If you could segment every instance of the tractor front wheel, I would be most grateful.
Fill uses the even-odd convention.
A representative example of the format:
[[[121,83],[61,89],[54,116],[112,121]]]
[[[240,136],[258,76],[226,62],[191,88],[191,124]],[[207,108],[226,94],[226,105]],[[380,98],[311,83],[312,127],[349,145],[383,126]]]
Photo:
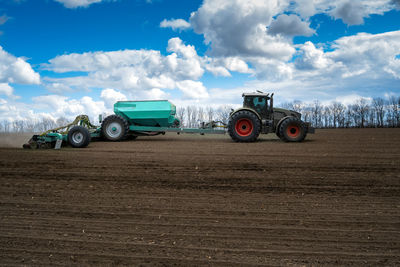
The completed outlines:
[[[68,141],[71,146],[75,148],[82,148],[86,147],[90,143],[91,137],[89,132],[87,128],[80,126],[74,126],[69,130],[68,135]]]
[[[106,117],[102,123],[101,128],[102,137],[103,135],[107,140],[112,141],[119,141],[125,139],[129,131],[129,127],[128,123],[123,117],[116,115],[111,115],[107,117]]]
[[[277,134],[280,139],[286,142],[300,142],[304,140],[307,134],[305,125],[302,121],[294,117],[289,117],[282,122],[278,130],[279,134]]]
[[[235,113],[231,115],[229,120],[228,127],[228,131],[232,139],[237,142],[252,142],[256,141],[260,133],[261,129],[261,124],[259,118],[252,112],[247,110],[243,110]]]

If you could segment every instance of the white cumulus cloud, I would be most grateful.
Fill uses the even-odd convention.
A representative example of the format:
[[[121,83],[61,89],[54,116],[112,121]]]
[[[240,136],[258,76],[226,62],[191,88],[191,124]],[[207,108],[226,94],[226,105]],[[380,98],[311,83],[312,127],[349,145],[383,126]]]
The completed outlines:
[[[205,0],[199,9],[191,14],[190,21],[195,32],[204,35],[205,42],[211,46],[211,54],[221,56],[259,56],[287,60],[291,57],[295,50],[289,42],[280,36],[273,36],[268,34],[267,28],[271,23],[275,15],[284,11],[288,7],[289,1],[283,1],[274,0],[262,1],[238,0],[227,1],[223,0]]]
[[[25,61],[24,59],[16,57],[3,50],[3,49],[0,45],[0,83],[7,83],[30,84],[40,84],[40,75],[33,70],[30,64]]]
[[[400,69],[397,66],[398,59],[395,58],[399,54],[400,48],[400,31],[393,31],[380,34],[374,34],[360,33],[353,36],[343,37],[335,41],[332,47],[335,49],[331,52],[327,53],[327,56],[337,63],[343,64],[348,73],[346,74],[357,73],[363,73],[367,74],[369,78],[383,79],[388,78],[399,77],[400,73]]]
[[[9,84],[5,83],[0,83],[0,95],[4,95],[9,97],[13,95],[13,89]]]
[[[316,14],[322,14],[324,13],[332,16],[337,19],[342,19],[344,23],[350,25],[361,24],[366,17],[373,14],[377,14],[381,15],[386,12],[394,8],[397,0],[317,0],[319,1],[311,0],[295,0],[289,10],[301,15],[301,17],[306,19]]]
[[[191,27],[190,23],[182,19],[173,19],[169,20],[165,19],[160,23],[160,27],[163,28],[171,28],[174,30],[185,30],[190,28]]]
[[[58,56],[50,60],[48,64],[43,64],[43,68],[52,71],[61,73],[76,72],[82,72],[81,76],[76,76],[61,78],[45,78],[48,89],[53,92],[59,93],[63,90],[69,91],[75,88],[83,89],[100,88],[112,88],[129,97],[141,97],[157,99],[166,98],[169,90],[177,89],[182,91],[186,98],[204,98],[208,96],[207,90],[198,80],[203,76],[204,72],[208,71],[216,75],[229,76],[231,72],[251,73],[252,71],[244,60],[237,57],[218,58],[214,59],[206,56],[202,57],[198,55],[194,46],[184,44],[180,38],[173,38],[168,41],[167,50],[169,54],[165,56],[158,51],[150,50],[128,50],[105,52],[99,51],[79,54],[75,53]]]
[[[331,60],[326,56],[323,50],[324,49],[317,49],[313,43],[309,41],[302,45],[300,49],[301,51],[301,55],[296,60],[296,67],[300,69],[309,69],[307,70],[315,69],[319,69],[328,68],[330,64],[332,64]]]
[[[181,90],[185,97],[192,99],[199,99],[208,98],[208,94],[207,90],[204,85],[200,82],[198,81],[186,80],[177,83],[177,87]]]
[[[126,101],[127,99],[127,97],[123,94],[120,92],[113,89],[104,89],[103,91],[102,89],[100,96],[101,98],[104,102],[107,108],[113,108],[113,105],[118,101]]]
[[[395,31],[379,34],[372,34],[362,33],[337,39],[325,52],[322,48],[317,48],[313,43],[307,42],[299,47],[299,53],[294,63],[290,62],[283,63],[263,61],[254,67],[259,70],[265,69],[264,73],[259,71],[259,75],[265,74],[266,79],[261,78],[250,85],[254,88],[272,90],[287,99],[286,101],[297,99],[315,98],[332,100],[341,95],[363,94],[367,96],[376,94],[377,90],[388,91],[400,91],[400,61],[397,56],[400,50],[400,31]],[[268,76],[272,73],[282,74],[274,77]]]
[[[163,56],[159,51],[149,50],[129,50],[106,52],[92,52],[80,54],[71,54],[59,56],[50,60],[50,64],[44,65],[46,69],[61,73],[74,71],[83,72],[81,76],[56,79],[52,79],[48,78],[47,81],[52,82],[61,83],[70,87],[89,88],[97,87],[104,88],[114,88],[128,92],[136,92],[150,90],[155,88],[162,89],[174,89],[177,81],[190,79],[195,80],[199,79],[204,73],[200,59],[192,46],[185,46],[180,39],[170,39],[168,50],[171,54],[167,56]]]
[[[290,15],[282,14],[277,17],[276,20],[272,21],[271,25],[269,27],[268,33],[273,34],[271,35],[281,34],[285,36],[310,36],[314,34],[315,30],[310,28],[310,23],[302,20],[296,15],[292,14]]]
[[[367,13],[364,6],[363,6],[361,2],[352,0],[346,0],[348,1],[343,1],[339,3],[339,4],[336,8],[332,10],[331,14],[337,19],[342,19],[344,23],[348,24],[349,25],[357,25],[365,23],[363,18],[367,15]]]
[[[55,78],[45,77],[46,87],[52,92],[60,94],[65,91],[99,88],[105,89],[112,88],[131,98],[143,97],[153,99],[167,98],[169,90],[179,89],[184,92],[185,97],[204,98],[207,94],[207,88],[199,85],[198,80],[202,78],[206,71],[218,76],[231,76],[230,72],[251,73],[253,72],[245,61],[239,57],[213,58],[207,56],[199,57],[194,46],[185,44],[180,38],[173,38],[168,41],[167,51],[169,55],[161,55],[160,51],[150,50],[128,50],[104,52],[102,51],[82,53],[82,54],[75,53],[58,56],[49,60],[48,64],[41,65],[44,69],[60,73],[66,73],[66,78]],[[68,77],[68,72],[81,72],[81,75]],[[189,93],[182,85],[188,85],[196,93]]]
[[[85,96],[79,99],[71,99],[65,96],[53,95],[45,95],[43,96],[38,96],[33,98],[33,103],[32,107],[39,111],[48,112],[54,120],[55,119],[61,117],[66,117],[72,119],[81,114],[87,114],[92,120],[100,114],[106,112],[110,113],[111,109],[107,109],[103,101],[94,101],[90,96]]]
[[[67,8],[74,8],[83,7],[87,7],[92,4],[101,2],[103,0],[53,0],[62,4]]]

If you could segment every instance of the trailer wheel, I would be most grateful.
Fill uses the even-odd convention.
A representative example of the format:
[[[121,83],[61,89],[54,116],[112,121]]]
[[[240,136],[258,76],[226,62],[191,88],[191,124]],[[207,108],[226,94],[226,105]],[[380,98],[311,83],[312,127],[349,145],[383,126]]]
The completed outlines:
[[[300,142],[304,140],[307,134],[305,124],[300,120],[294,117],[289,117],[282,122],[278,130],[280,139],[286,142]]]
[[[103,120],[101,127],[102,136],[104,136],[107,140],[112,141],[120,141],[126,138],[129,131],[129,126],[127,121],[122,117],[118,115],[110,115]]]
[[[261,125],[260,121],[256,115],[252,112],[247,110],[243,110],[235,113],[230,116],[228,124],[228,131],[232,139],[237,142],[252,142],[256,141],[260,133],[261,129]]]
[[[82,148],[88,146],[89,142],[90,144],[91,137],[89,132],[87,128],[80,126],[75,126],[69,130],[68,135],[68,141],[71,146],[75,148]]]

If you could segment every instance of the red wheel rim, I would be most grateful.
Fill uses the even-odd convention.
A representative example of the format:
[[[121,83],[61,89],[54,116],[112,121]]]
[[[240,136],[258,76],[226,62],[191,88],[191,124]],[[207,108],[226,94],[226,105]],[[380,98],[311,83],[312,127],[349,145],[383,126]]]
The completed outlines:
[[[244,137],[244,136],[248,136],[252,133],[253,129],[253,124],[251,120],[244,118],[242,118],[237,121],[235,125],[235,129],[237,134]]]
[[[287,135],[290,137],[295,138],[299,136],[300,134],[300,128],[298,126],[294,125],[290,125],[289,127],[288,125],[287,131]]]

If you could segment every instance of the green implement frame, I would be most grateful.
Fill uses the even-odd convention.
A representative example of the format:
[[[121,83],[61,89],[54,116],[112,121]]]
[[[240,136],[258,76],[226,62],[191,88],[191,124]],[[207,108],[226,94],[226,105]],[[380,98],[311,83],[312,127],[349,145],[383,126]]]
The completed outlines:
[[[61,126],[44,132],[38,135],[34,135],[27,143],[23,145],[23,148],[51,148],[56,146],[57,139],[60,143],[68,141],[68,133],[71,128],[75,126],[81,126],[87,128],[92,138],[100,137],[100,129],[96,126],[91,123],[87,115],[78,115],[74,120],[74,121],[64,126]]]
[[[152,127],[146,126],[130,125],[129,128],[130,131],[139,133],[158,132],[166,132],[187,133],[208,134],[225,134],[227,130],[223,129],[216,129],[212,127],[196,128],[187,128],[165,127]],[[221,128],[225,128],[224,126],[220,126]]]
[[[80,115],[76,117],[74,121],[64,126],[60,126],[60,127],[49,130],[39,135],[41,136],[45,136],[51,133],[55,133],[56,132],[60,134],[67,135],[69,131],[72,127],[77,125],[85,127],[89,129],[97,129],[98,127],[92,124],[91,123],[88,116],[86,115]]]
[[[24,148],[60,148],[62,142],[68,143],[68,132],[75,126],[80,126],[86,128],[90,135],[90,139],[99,139],[101,136],[101,127],[92,125],[87,115],[78,115],[73,122],[66,125],[49,130],[38,135],[34,135],[28,142],[29,143],[23,145]],[[191,133],[204,135],[205,134],[226,134],[226,125],[221,122],[215,122],[213,121],[209,123],[202,123],[199,128],[186,128],[172,127],[144,126],[133,124],[129,126],[130,135],[146,135],[163,134],[167,132],[174,132],[178,134],[183,133]]]

